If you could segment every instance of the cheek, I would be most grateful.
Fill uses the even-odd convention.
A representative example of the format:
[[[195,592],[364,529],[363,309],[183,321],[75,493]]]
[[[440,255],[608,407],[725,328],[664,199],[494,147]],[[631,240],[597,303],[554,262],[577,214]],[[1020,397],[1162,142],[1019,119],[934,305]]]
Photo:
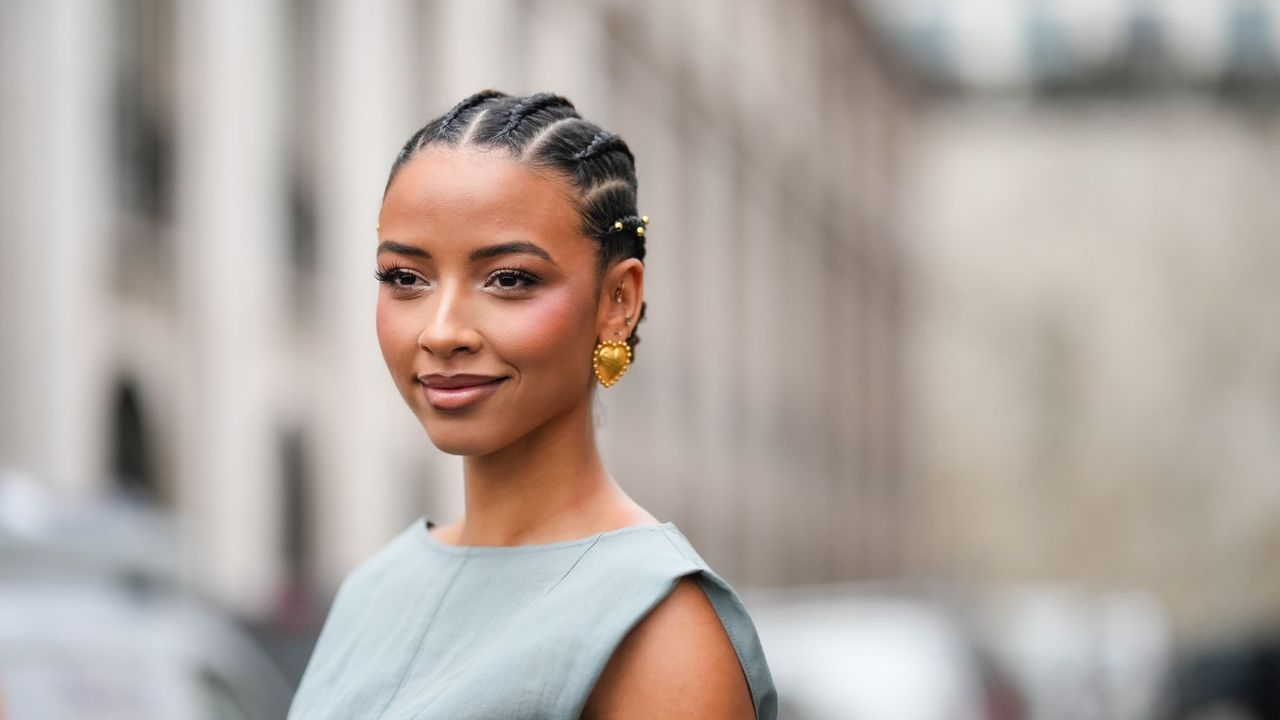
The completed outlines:
[[[407,351],[411,354],[416,345],[416,338],[406,312],[394,303],[379,297],[376,309],[376,330],[380,347],[388,364],[394,363],[398,355],[404,355]]]
[[[591,331],[591,315],[583,313],[584,303],[582,298],[567,294],[541,297],[528,303],[519,311],[503,318],[493,338],[500,338],[501,347],[496,349],[514,365],[534,369],[541,366],[553,364],[563,372],[565,368],[564,363],[574,356],[592,338],[586,337]],[[589,364],[590,348],[584,351]]]

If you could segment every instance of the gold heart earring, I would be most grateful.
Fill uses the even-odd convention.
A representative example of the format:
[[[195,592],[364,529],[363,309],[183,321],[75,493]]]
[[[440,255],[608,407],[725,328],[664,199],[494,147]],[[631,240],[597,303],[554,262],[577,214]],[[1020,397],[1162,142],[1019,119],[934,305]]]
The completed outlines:
[[[616,383],[629,367],[633,356],[630,345],[624,340],[606,340],[598,343],[593,354],[593,369],[600,383],[606,388]],[[615,292],[615,300],[621,303],[621,288]],[[624,323],[629,326],[632,316],[626,315]],[[622,333],[614,333],[620,336]]]

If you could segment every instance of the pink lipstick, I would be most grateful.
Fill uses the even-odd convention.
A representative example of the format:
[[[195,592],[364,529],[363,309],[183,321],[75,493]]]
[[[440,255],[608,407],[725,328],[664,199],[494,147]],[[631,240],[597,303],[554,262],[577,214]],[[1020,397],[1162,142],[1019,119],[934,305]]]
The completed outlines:
[[[434,409],[450,411],[462,410],[473,406],[494,393],[506,377],[471,374],[446,375],[442,374],[420,375],[418,379],[422,386],[425,399]]]

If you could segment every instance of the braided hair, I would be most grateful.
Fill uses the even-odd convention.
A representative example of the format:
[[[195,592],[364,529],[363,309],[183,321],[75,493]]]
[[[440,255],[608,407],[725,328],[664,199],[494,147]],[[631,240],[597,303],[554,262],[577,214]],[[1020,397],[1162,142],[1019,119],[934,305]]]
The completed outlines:
[[[396,156],[387,179],[387,189],[407,160],[431,144],[462,148],[467,146],[505,148],[520,162],[539,169],[552,169],[569,178],[578,192],[578,207],[584,234],[598,242],[597,279],[601,281],[608,268],[616,262],[632,257],[645,260],[645,237],[633,230],[644,222],[637,212],[637,184],[634,155],[622,138],[581,117],[567,97],[545,92],[519,98],[490,88],[467,97],[414,133]],[[627,340],[633,352],[640,339],[634,331]],[[646,302],[642,302],[636,325],[645,319]],[[617,232],[614,224],[622,220],[629,232]]]

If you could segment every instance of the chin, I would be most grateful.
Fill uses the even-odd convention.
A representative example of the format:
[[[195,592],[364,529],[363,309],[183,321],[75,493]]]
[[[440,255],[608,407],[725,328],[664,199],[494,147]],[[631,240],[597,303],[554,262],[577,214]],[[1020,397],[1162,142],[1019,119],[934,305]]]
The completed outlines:
[[[458,423],[452,427],[441,427],[441,420],[430,420],[423,423],[432,444],[440,451],[450,455],[461,456],[473,456],[486,455],[500,448],[502,444],[496,434],[483,432],[470,423]]]

